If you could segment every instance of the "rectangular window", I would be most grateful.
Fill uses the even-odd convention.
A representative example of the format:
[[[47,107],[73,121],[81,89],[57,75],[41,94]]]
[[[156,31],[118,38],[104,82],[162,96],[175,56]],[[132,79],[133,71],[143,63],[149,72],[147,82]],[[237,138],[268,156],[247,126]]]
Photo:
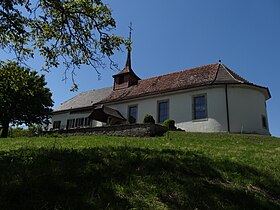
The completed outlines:
[[[262,124],[263,128],[267,129],[268,128],[267,125],[267,120],[265,116],[263,114],[262,117]]]
[[[77,118],[75,121],[75,126],[76,128],[83,127],[84,118]]]
[[[60,129],[61,123],[61,121],[54,121],[53,124],[53,129]]]
[[[163,101],[159,101],[158,104],[158,122],[161,123],[168,119],[169,117],[169,101],[167,100]]]
[[[129,123],[130,123],[132,124],[137,122],[137,105],[132,105],[134,106],[129,106],[129,111],[128,109],[129,116],[128,114]]]
[[[69,119],[68,118],[67,123],[66,129],[70,129],[75,127],[75,119]]]
[[[124,81],[124,75],[120,75],[119,78],[119,83],[117,84],[122,84]]]
[[[90,124],[91,122],[89,117],[87,117],[86,119],[85,117],[84,124],[85,127],[90,127],[91,125]]]
[[[196,96],[193,97],[193,120],[203,119],[207,118],[207,101],[205,93],[204,95],[200,95]]]

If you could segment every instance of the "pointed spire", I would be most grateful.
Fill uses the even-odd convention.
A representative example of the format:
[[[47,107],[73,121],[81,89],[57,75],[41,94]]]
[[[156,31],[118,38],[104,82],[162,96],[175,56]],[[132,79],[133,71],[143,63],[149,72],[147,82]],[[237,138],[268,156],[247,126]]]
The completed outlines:
[[[129,37],[127,44],[127,58],[125,66],[123,70],[118,73],[112,76],[114,77],[114,78],[120,75],[127,74],[128,74],[133,78],[134,78],[135,81],[133,82],[131,82],[131,84],[136,83],[134,82],[140,80],[140,78],[136,75],[132,69],[131,60],[131,52],[132,46],[131,48],[132,41],[130,40],[132,40],[131,36],[133,28],[132,30],[132,24],[131,22],[129,27],[128,25],[129,31],[130,29],[129,34],[129,35],[128,39]]]
[[[128,52],[126,63],[125,68],[132,69],[131,66],[131,53],[129,49]]]
[[[129,70],[133,69],[131,67],[131,45],[132,41],[130,40],[132,40],[131,36],[133,28],[132,30],[132,22],[130,22],[130,26],[128,26],[130,30],[129,35],[129,40],[127,48],[128,52],[127,57],[125,68],[128,68]]]

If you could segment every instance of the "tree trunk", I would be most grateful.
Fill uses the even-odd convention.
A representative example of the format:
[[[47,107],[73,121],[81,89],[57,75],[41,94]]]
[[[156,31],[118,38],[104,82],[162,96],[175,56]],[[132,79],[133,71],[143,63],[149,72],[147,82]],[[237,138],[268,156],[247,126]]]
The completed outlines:
[[[2,122],[2,129],[1,138],[7,138],[8,134],[9,124],[9,122]]]

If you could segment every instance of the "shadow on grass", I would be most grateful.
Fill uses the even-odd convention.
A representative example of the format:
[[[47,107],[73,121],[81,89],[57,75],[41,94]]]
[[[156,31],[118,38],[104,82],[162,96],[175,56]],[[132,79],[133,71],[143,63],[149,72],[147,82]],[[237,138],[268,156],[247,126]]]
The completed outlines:
[[[0,209],[129,209],[133,208],[140,209],[226,209],[230,208],[239,209],[276,209],[280,207],[279,200],[276,196],[280,193],[280,184],[268,175],[249,167],[225,160],[221,162],[214,161],[200,154],[189,152],[184,152],[172,150],[165,150],[161,151],[123,147],[116,148],[110,147],[100,147],[102,148],[85,149],[80,151],[59,149],[35,149],[19,150],[0,153]]]

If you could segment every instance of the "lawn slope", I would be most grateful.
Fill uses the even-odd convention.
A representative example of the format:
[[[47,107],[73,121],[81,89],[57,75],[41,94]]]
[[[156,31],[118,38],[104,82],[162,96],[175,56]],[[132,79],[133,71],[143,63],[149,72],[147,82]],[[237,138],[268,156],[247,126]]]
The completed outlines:
[[[101,136],[50,137],[26,138],[13,138],[0,140],[0,209],[160,209],[280,209],[280,138],[252,135],[238,135],[171,132],[169,137],[141,138],[133,138]]]

